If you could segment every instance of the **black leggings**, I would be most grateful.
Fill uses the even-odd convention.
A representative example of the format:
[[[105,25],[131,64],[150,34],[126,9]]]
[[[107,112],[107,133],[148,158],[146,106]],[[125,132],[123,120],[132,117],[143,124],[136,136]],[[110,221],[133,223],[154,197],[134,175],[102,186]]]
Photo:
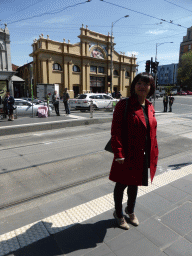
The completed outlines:
[[[117,182],[114,189],[114,194],[115,208],[117,217],[120,218],[123,216],[122,209],[122,205],[123,193],[126,187],[128,187],[127,190],[128,199],[127,203],[128,209],[128,213],[130,213],[130,214],[134,212],[134,208],[135,206],[138,189],[138,186],[134,185],[129,185],[129,186],[122,184],[118,182]]]

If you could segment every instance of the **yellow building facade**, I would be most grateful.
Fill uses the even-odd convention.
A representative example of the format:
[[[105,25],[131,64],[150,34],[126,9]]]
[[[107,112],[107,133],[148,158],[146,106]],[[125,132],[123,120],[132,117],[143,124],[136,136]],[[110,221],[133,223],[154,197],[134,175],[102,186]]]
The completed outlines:
[[[30,55],[33,59],[34,94],[36,95],[36,90],[37,84],[59,84],[59,94],[62,96],[64,88],[67,88],[71,98],[75,97],[79,94],[87,92],[110,92],[111,47],[111,35],[107,36],[90,30],[82,25],[80,29],[81,32],[78,38],[80,38],[80,42],[72,45],[69,40],[66,43],[64,38],[62,42],[57,42],[50,39],[48,35],[45,39],[42,34],[38,40],[34,40],[33,46],[33,51]],[[113,90],[121,92],[122,96],[129,96],[130,92],[130,85],[136,73],[136,69],[137,65],[135,56],[128,57],[123,54],[119,54],[114,49],[112,54],[113,58],[113,79],[112,77]]]

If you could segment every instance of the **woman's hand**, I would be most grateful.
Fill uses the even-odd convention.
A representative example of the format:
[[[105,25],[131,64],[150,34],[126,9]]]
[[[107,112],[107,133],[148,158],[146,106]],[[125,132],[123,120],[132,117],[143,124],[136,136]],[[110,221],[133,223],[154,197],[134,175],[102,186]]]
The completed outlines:
[[[123,164],[124,163],[124,159],[116,159],[116,160],[119,164]]]

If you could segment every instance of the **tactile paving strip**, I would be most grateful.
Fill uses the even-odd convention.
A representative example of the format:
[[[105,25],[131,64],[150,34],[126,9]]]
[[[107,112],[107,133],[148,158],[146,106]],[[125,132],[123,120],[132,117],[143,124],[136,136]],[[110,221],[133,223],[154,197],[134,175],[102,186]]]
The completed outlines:
[[[0,256],[6,255],[7,254],[20,248],[20,246],[18,240],[16,236],[15,231],[12,231],[10,232],[0,236]]]
[[[10,232],[0,236],[0,256],[3,256],[18,249],[28,245],[39,240],[49,236],[49,234],[54,234],[70,227],[76,223],[79,223],[94,217],[95,216],[114,208],[114,204],[113,193],[110,193],[104,196],[93,200],[81,205],[72,208],[39,221]],[[192,164],[181,168],[177,170],[170,170],[159,175],[155,177],[152,185],[149,178],[149,186],[144,187],[139,187],[138,193],[138,197],[139,197],[157,189],[183,177],[187,176],[188,174],[192,174]],[[123,203],[127,202],[127,193],[125,189],[124,194]]]
[[[71,220],[66,212],[62,212],[60,213],[59,213],[49,217],[42,220],[43,222],[43,223],[50,234],[54,234],[64,230],[74,225],[74,222]]]

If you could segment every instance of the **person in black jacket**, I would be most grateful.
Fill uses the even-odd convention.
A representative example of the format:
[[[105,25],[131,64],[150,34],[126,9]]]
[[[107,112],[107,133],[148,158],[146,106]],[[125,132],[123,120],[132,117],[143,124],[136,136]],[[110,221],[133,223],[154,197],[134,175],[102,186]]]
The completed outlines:
[[[58,96],[57,91],[54,91],[54,94],[52,96],[52,102],[55,108],[56,115],[59,116],[60,116],[59,109],[59,94]]]
[[[15,101],[13,96],[11,96],[9,91],[7,91],[6,94],[3,104],[4,106],[4,112],[6,116],[8,113],[9,119],[8,117],[8,121],[13,121],[14,119],[13,111],[14,109],[14,103]]]
[[[63,93],[63,101],[66,113],[66,115],[70,114],[69,103],[69,99],[70,97],[67,91],[67,89],[66,87]]]
[[[172,112],[172,107],[174,100],[174,96],[173,98],[172,94],[170,94],[169,99],[169,112]]]

